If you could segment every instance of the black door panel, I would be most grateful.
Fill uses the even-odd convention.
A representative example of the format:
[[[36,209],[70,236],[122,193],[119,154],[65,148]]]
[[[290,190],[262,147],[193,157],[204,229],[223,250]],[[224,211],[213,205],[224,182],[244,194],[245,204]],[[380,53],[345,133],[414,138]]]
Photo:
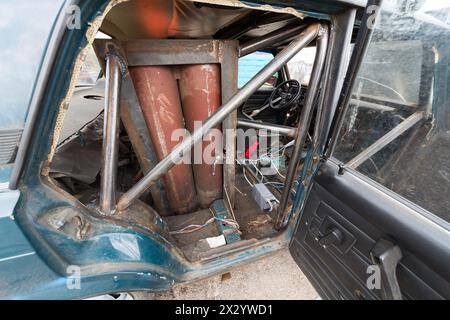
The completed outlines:
[[[428,219],[399,201],[391,194],[366,181],[360,175],[345,171],[344,175],[339,175],[337,165],[329,161],[324,164],[316,177],[306,205],[300,219],[299,225],[291,245],[291,252],[294,258],[319,292],[324,298],[337,299],[381,299],[381,290],[375,289],[369,290],[366,283],[370,274],[367,268],[372,264],[370,253],[379,239],[386,239],[398,245],[402,251],[403,257],[397,269],[397,277],[404,299],[450,299],[450,254],[449,231],[442,226]],[[319,240],[333,228],[340,230],[341,240],[322,246]]]

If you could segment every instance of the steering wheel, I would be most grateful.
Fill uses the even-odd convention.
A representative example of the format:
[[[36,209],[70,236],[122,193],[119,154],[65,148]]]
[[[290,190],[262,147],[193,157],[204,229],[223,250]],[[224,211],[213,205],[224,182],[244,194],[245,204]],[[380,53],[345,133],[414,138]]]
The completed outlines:
[[[301,93],[301,88],[300,83],[296,80],[288,80],[283,82],[274,89],[269,99],[269,104],[271,108],[276,109],[283,109],[291,105],[296,102],[299,98]]]

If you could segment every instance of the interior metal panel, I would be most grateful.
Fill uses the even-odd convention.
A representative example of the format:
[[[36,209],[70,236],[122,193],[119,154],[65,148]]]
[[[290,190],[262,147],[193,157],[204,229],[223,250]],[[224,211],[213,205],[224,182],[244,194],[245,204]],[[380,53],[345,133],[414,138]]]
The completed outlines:
[[[237,19],[248,14],[251,10],[243,8],[227,7],[203,5],[190,1],[176,0],[160,0],[144,1],[141,0],[137,1],[131,1],[122,3],[113,8],[106,18],[101,30],[117,39],[162,38],[205,38],[210,37],[215,34],[218,30]]]

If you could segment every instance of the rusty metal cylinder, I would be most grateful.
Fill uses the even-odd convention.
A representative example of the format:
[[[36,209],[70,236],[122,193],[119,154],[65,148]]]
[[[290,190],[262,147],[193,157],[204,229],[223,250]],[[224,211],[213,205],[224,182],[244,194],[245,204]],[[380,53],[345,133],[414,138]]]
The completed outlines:
[[[192,133],[196,127],[201,126],[202,122],[207,119],[218,110],[221,104],[221,95],[220,68],[218,64],[204,64],[200,65],[187,65],[180,67],[179,72],[180,79],[179,84],[183,113],[187,130]],[[202,143],[194,146],[192,153],[192,160],[196,191],[199,203],[202,208],[208,208],[214,200],[222,198],[222,177],[223,173],[222,166],[222,136],[220,132],[221,127],[219,126],[204,138]]]
[[[129,69],[149,132],[156,152],[156,156],[159,161],[169,154],[174,147],[179,143],[181,138],[179,129],[184,129],[184,121],[180,103],[180,98],[176,80],[170,67],[164,66],[141,66],[139,67],[130,67]],[[184,162],[173,167],[164,177],[164,181],[172,210],[178,214],[192,212],[198,205],[191,165]]]

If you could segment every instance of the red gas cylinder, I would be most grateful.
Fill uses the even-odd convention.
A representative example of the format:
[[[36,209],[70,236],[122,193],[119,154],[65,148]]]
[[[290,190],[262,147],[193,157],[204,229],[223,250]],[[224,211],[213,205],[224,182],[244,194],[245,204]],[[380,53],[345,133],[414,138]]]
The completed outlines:
[[[180,79],[179,85],[183,112],[186,128],[193,133],[195,121],[197,125],[205,120],[219,109],[221,101],[220,67],[216,64],[203,64],[201,65],[188,65],[180,67],[179,71]],[[200,146],[193,147],[193,169],[196,189],[199,203],[202,208],[208,208],[214,200],[222,198],[222,160],[220,156],[223,150],[221,136],[208,135],[202,143],[202,148],[197,148]],[[204,157],[198,155],[199,150],[203,152]],[[221,129],[220,126],[215,128],[216,132]],[[213,150],[221,150],[217,153]]]
[[[169,66],[141,66],[139,67],[130,67],[130,72],[142,110],[151,138],[155,148],[156,155],[158,160],[162,160],[180,142],[173,138],[173,134],[176,129],[184,129],[184,121],[180,103],[180,99],[176,80]],[[179,214],[191,212],[198,206],[193,177],[191,164],[178,164],[168,171],[164,178],[170,205],[174,212]]]

